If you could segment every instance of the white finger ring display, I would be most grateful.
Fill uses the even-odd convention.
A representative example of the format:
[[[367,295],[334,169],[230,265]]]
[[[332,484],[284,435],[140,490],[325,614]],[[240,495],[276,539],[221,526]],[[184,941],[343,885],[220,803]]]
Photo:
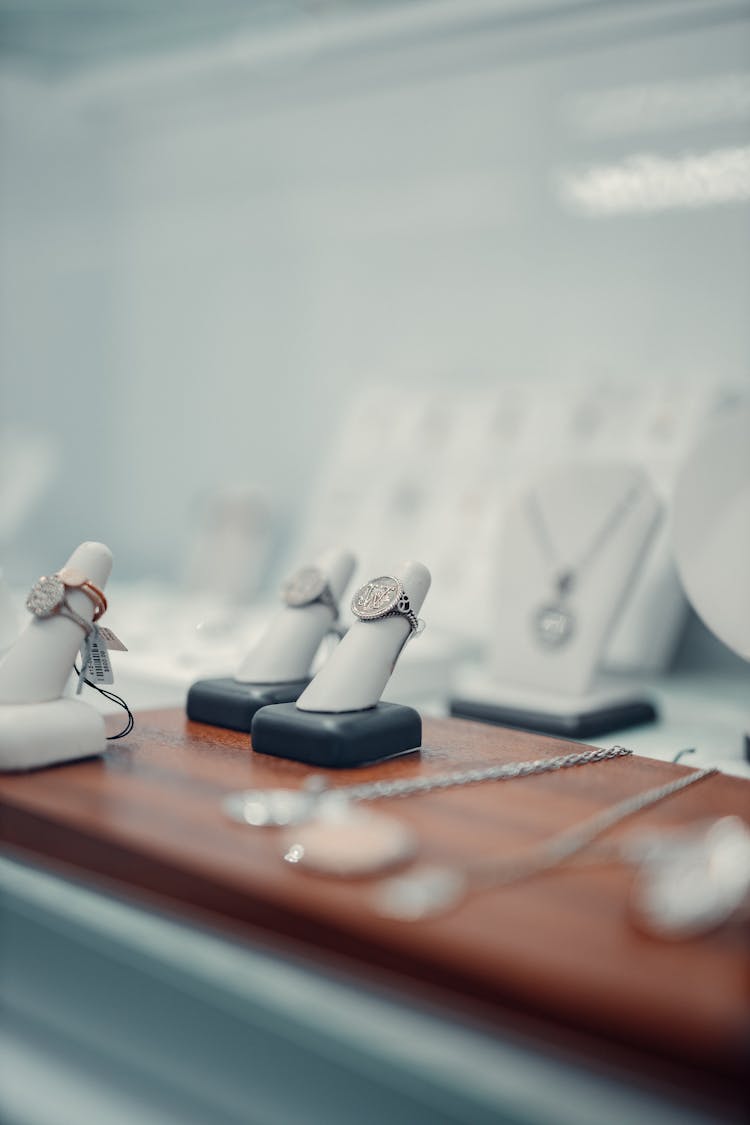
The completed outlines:
[[[282,587],[282,596],[286,605],[295,608],[301,608],[318,603],[332,610],[334,621],[339,617],[339,611],[338,604],[325,573],[320,567],[314,566],[302,567],[286,581]]]
[[[62,697],[82,641],[81,630],[88,637],[92,632],[94,623],[107,606],[103,591],[112,568],[112,554],[103,543],[85,542],[75,550],[65,566],[53,575],[43,577],[32,588],[26,604],[33,617],[0,663],[0,769],[30,769],[101,753],[107,745],[103,717],[86,702]]]
[[[356,620],[332,655],[295,703],[264,707],[257,712],[252,722],[252,746],[258,752],[338,769],[379,761],[421,747],[421,717],[413,708],[380,702],[382,695],[406,641],[421,629],[417,617],[432,581],[428,569],[419,562],[407,562],[393,574],[370,579],[355,594],[352,605]]]
[[[240,666],[235,676],[200,680],[192,685],[188,694],[187,713],[191,720],[249,733],[254,715],[262,706],[295,701],[310,682],[311,666],[323,639],[336,629],[339,602],[352,576],[355,560],[350,551],[332,548],[322,554],[315,563],[298,569],[281,587],[282,605]]]

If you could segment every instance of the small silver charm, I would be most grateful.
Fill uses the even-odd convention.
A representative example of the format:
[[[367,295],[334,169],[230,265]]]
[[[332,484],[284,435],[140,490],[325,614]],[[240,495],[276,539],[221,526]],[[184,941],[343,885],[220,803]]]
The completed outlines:
[[[549,648],[559,648],[569,643],[575,632],[575,618],[572,612],[560,603],[555,604],[546,604],[536,611],[533,617],[533,625],[535,634],[540,643]]]

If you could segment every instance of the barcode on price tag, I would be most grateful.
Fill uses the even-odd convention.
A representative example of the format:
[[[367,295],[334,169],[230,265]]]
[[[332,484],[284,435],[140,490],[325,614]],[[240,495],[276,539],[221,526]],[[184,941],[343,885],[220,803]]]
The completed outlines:
[[[106,640],[101,635],[100,629],[98,635],[91,640],[89,659],[86,669],[86,676],[95,684],[111,685],[115,682],[109,658]]]

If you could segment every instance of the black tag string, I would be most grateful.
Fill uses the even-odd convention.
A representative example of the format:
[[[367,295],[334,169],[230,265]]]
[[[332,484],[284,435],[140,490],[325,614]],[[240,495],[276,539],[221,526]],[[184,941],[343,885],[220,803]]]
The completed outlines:
[[[107,690],[94,683],[84,676],[83,683],[92,688],[109,701],[114,703],[123,708],[127,716],[127,721],[125,726],[119,733],[107,737],[108,742],[120,739],[131,733],[134,728],[135,722],[133,714],[124,699],[115,693]],[[78,667],[74,661],[73,667],[76,674],[79,678],[81,674]]]

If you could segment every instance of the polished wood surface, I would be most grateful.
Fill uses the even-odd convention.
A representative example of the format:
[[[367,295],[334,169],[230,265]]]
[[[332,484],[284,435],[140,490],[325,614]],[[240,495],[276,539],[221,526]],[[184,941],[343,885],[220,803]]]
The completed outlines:
[[[370,909],[373,881],[325,879],[283,863],[280,831],[242,827],[224,818],[220,797],[242,787],[299,786],[311,771],[307,766],[253,754],[248,736],[191,722],[175,710],[138,715],[136,730],[123,744],[113,743],[106,757],[31,773],[0,776],[0,837],[12,848],[156,901],[207,914],[234,929],[244,927],[315,954],[338,954],[368,977],[380,970],[394,972],[403,986],[433,985],[446,997],[480,1002],[484,1013],[523,1013],[548,1026],[572,1030],[696,1073],[711,1074],[731,1089],[748,1072],[750,1035],[748,929],[739,919],[700,939],[667,944],[642,935],[630,924],[627,905],[632,873],[618,865],[573,867],[473,897],[444,917],[412,924],[383,920]],[[527,847],[621,799],[685,774],[688,768],[635,756],[533,777],[378,802],[378,808],[410,824],[420,838],[420,859],[438,862],[508,854]],[[437,773],[458,767],[554,756],[575,746],[555,739],[458,720],[425,721],[424,751],[372,767],[329,773],[330,784]],[[719,774],[642,813],[609,836],[640,826],[673,825],[733,812],[750,821],[750,783]]]

